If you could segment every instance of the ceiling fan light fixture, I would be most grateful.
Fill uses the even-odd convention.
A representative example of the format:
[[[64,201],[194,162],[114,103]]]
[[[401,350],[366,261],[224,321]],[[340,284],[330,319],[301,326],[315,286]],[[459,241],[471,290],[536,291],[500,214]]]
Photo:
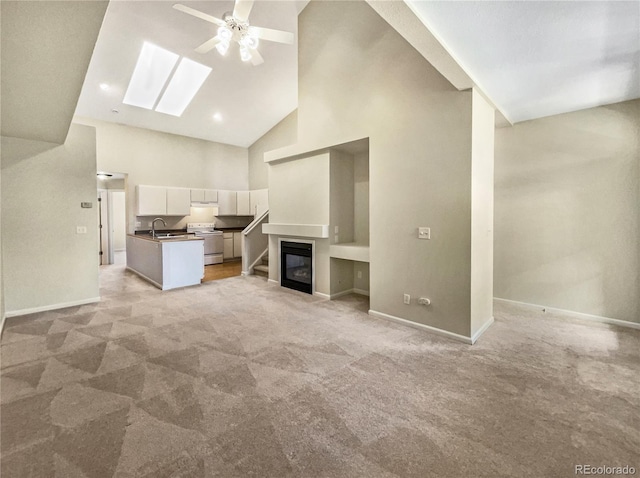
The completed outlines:
[[[249,34],[245,34],[240,40],[240,44],[248,48],[253,50],[257,49],[257,48],[259,44],[259,39]]]
[[[230,45],[229,41],[225,40],[221,40],[216,46],[217,51],[221,54],[219,55],[225,56],[228,50]]]
[[[245,62],[250,61],[252,57],[251,53],[247,47],[241,44],[240,49],[240,57],[243,62]]]
[[[231,39],[232,39],[233,35],[232,31],[226,26],[222,26],[218,28],[217,32],[219,37],[224,41],[228,43]]]

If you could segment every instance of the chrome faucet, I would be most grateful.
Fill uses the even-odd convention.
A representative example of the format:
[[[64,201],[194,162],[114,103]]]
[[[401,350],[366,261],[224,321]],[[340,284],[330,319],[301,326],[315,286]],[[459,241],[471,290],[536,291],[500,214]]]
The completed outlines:
[[[164,219],[160,218],[157,218],[152,221],[152,238],[156,239],[155,238],[156,236],[155,229],[155,225],[156,221],[162,221],[162,222],[166,228],[167,226],[167,224]]]

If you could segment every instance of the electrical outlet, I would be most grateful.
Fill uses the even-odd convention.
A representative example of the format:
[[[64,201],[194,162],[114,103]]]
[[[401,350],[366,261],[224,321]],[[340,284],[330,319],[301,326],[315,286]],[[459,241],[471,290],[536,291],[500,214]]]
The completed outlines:
[[[337,234],[339,233],[339,226],[335,226],[334,229],[334,233]]]
[[[358,271],[357,274],[357,278],[360,279],[362,278],[362,271]]]
[[[152,222],[148,222],[148,227],[152,227]]]
[[[411,298],[409,294],[404,294],[403,300],[405,305],[406,304],[409,305],[411,300]]]
[[[76,233],[79,234],[86,234],[87,232],[87,227],[85,226],[77,226],[76,229]]]
[[[421,239],[425,239],[429,240],[430,238],[430,228],[428,227],[419,227],[418,230],[418,238]]]
[[[141,227],[141,221],[136,221],[135,224],[136,227]]]
[[[339,235],[335,235],[334,238],[334,243],[339,243]]]

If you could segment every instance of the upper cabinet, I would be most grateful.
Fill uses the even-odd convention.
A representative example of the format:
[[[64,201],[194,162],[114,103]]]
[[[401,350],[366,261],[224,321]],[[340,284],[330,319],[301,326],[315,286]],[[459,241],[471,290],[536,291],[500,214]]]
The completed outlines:
[[[254,190],[250,191],[250,208],[251,212],[250,215],[258,216],[262,215],[265,211],[269,209],[268,198],[268,189],[262,189],[258,190]]]
[[[194,205],[210,205],[218,203],[218,191],[210,189],[191,189],[191,203],[194,203]]]
[[[190,189],[186,188],[171,188],[156,186],[137,185],[136,188],[136,216],[188,216],[190,212],[191,199],[190,194]]]
[[[137,199],[136,215],[141,216],[156,216],[167,215],[167,188],[165,187],[137,185],[136,188],[136,201]]]
[[[250,205],[250,191],[237,191],[237,210],[236,214],[239,216],[248,216],[253,215]]]
[[[166,215],[171,216],[186,216],[190,215],[191,197],[191,190],[187,188],[167,188],[166,205]]]
[[[236,191],[218,190],[218,216],[233,216],[237,215],[237,195]]]
[[[248,191],[238,191],[203,189],[177,188],[169,187],[136,185],[136,216],[189,216],[191,212],[191,205],[201,207],[218,206],[218,216],[258,216],[268,209],[268,189]]]

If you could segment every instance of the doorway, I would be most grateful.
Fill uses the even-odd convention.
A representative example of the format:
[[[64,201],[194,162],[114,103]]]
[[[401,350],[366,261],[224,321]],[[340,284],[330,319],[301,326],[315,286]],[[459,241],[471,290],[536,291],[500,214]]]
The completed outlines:
[[[99,265],[106,265],[113,264],[126,265],[126,187],[125,189],[126,174],[120,173],[108,173],[100,172],[98,176],[99,234]]]

